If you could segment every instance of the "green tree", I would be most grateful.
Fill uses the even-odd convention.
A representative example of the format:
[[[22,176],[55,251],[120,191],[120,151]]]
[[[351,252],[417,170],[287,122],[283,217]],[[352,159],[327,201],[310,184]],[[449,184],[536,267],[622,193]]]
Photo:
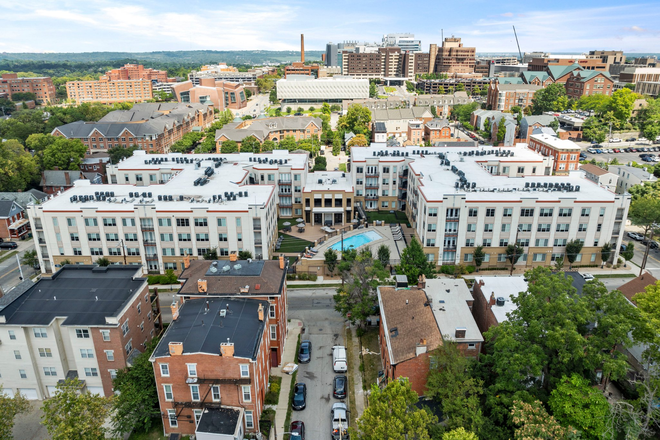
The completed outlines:
[[[415,85],[410,81],[406,81],[406,88],[407,92],[412,93],[416,92],[415,91]]]
[[[641,328],[639,331],[638,339],[648,342],[648,346],[644,354],[645,359],[656,364],[660,359],[660,282],[656,282],[655,284],[647,286],[644,291],[635,295],[633,299],[636,303],[646,328]],[[654,387],[658,387],[660,383],[654,383]],[[657,376],[653,382],[658,382]],[[643,332],[640,330],[647,330]]]
[[[327,167],[327,159],[323,156],[317,156],[315,159],[315,163],[313,168],[312,171],[325,171]]]
[[[373,81],[372,83],[371,81],[369,89],[369,94],[370,98],[377,98],[378,96],[378,90],[376,85]]]
[[[323,114],[325,114],[330,115],[332,111],[330,105],[327,103],[323,103],[321,109]]]
[[[460,427],[444,433],[442,436],[442,440],[478,440],[478,436],[474,433],[466,430],[462,427]]]
[[[483,250],[483,246],[478,246],[474,249],[473,254],[473,261],[475,266],[478,272],[483,262],[485,257],[485,253]]]
[[[57,393],[49,399],[44,401],[42,407],[43,413],[42,422],[53,440],[69,440],[73,438],[83,440],[103,440],[108,430],[103,425],[110,412],[112,399],[89,393],[81,393],[82,383],[77,379],[69,379],[57,384]]]
[[[424,275],[428,278],[434,278],[435,276],[434,264],[428,261],[421,244],[413,237],[410,243],[403,251],[401,255],[400,265],[398,265],[396,269],[398,274],[405,274],[411,284],[416,284],[420,275]]]
[[[275,110],[275,116],[277,117],[281,117],[282,115],[282,111],[280,107],[277,107]]]
[[[602,438],[606,428],[606,421],[609,415],[609,404],[603,393],[591,386],[589,381],[578,375],[574,374],[569,377],[564,376],[558,385],[552,392],[548,404],[555,418],[564,426],[573,426],[582,433],[581,438],[597,440]]]
[[[302,113],[300,114],[304,113],[304,108],[302,107],[298,107],[296,111],[296,113]]]
[[[125,148],[119,146],[108,149],[108,153],[110,157],[112,164],[116,164],[124,158],[131,157],[134,151],[139,148],[136,146]]]
[[[628,218],[634,225],[642,227],[644,232],[644,237],[649,236],[649,241],[646,246],[640,269],[640,277],[644,270],[648,257],[650,247],[650,243],[653,238],[655,230],[653,226],[660,222],[660,198],[656,197],[646,196],[642,197],[633,198],[629,209]]]
[[[371,112],[368,108],[358,104],[354,104],[349,107],[346,115],[340,117],[337,124],[337,127],[346,132],[352,132],[357,135],[362,134],[369,138],[369,129],[371,121]]]
[[[460,82],[462,83],[458,83],[455,90],[458,92],[459,91],[465,91],[465,87],[464,83]]]
[[[16,140],[11,139],[0,143],[0,191],[21,191],[25,190],[34,183],[37,183],[40,174],[38,165],[36,159]]]
[[[505,136],[506,132],[505,121],[504,117],[502,117],[499,122],[497,128],[498,128],[497,133],[497,140],[498,144],[504,141]]]
[[[642,134],[648,139],[651,140],[656,139],[660,134],[660,99],[657,98],[652,100],[647,100],[647,106],[640,111],[638,119]]]
[[[266,140],[265,140],[261,146],[261,150],[262,152],[275,150],[277,147],[277,146],[273,140],[268,139]]]
[[[46,170],[51,170],[57,167],[61,170],[79,170],[86,152],[88,148],[78,139],[73,139],[59,138],[46,148],[43,154],[43,165]]]
[[[269,95],[269,100],[271,104],[277,104],[278,102],[277,95],[277,91],[275,86],[270,92]]]
[[[324,256],[324,262],[330,273],[331,274],[333,274],[338,262],[336,250],[329,248],[325,251]]]
[[[575,104],[576,109],[594,111],[597,115],[602,115],[610,106],[611,97],[607,95],[603,94],[594,94],[590,95],[584,95],[579,98]]]
[[[506,255],[506,259],[511,263],[510,271],[511,276],[513,271],[516,263],[524,253],[524,248],[517,243],[513,244],[509,244],[505,250]]]
[[[601,259],[603,263],[607,263],[609,261],[610,257],[612,254],[612,247],[610,243],[606,243],[601,249]]]
[[[624,258],[625,261],[629,261],[633,259],[634,255],[634,243],[629,241],[626,245],[626,249],[624,251],[620,252],[620,256]]]
[[[364,135],[360,134],[357,134],[357,135],[350,139],[351,140],[347,143],[347,147],[351,147],[356,146],[361,147],[365,147],[369,145],[369,143],[367,139]]]
[[[338,134],[333,137],[332,146],[332,153],[334,156],[338,156],[340,154],[341,150],[341,140]]]
[[[117,377],[113,381],[113,387],[118,393],[113,400],[112,411],[112,424],[113,432],[118,438],[129,432],[134,431],[138,433],[150,431],[151,427],[160,423],[160,413],[158,405],[158,397],[155,380],[153,366],[149,359],[151,354],[159,342],[154,338],[148,344],[144,352],[134,359],[131,366],[117,371]]]
[[[517,400],[514,404],[511,413],[513,422],[520,427],[515,431],[514,440],[568,440],[577,436],[577,431],[571,427],[563,427],[555,418],[548,414],[541,402],[537,400],[532,403],[528,403]]]
[[[607,134],[607,130],[605,126],[599,122],[596,118],[590,117],[583,123],[583,136],[588,140],[594,140],[600,143],[605,141]]]
[[[15,105],[11,100],[4,98],[0,98],[0,116],[7,116],[12,114],[15,110]]]
[[[377,439],[390,440],[403,440],[407,439],[430,440],[430,436],[428,432],[428,426],[437,423],[437,418],[424,409],[418,409],[415,405],[418,400],[417,393],[412,390],[407,379],[401,378],[388,383],[384,390],[373,384],[371,390],[368,406],[357,422],[355,428],[349,428],[350,438],[357,440]]]
[[[334,104],[330,106],[331,111],[333,112],[337,112],[341,110],[341,108],[338,104]]]
[[[238,143],[232,140],[225,140],[221,145],[221,153],[223,154],[234,153],[238,152]]]
[[[287,114],[290,114],[292,112],[292,108],[291,107],[287,107],[286,110]]]
[[[280,141],[279,145],[280,149],[291,151],[295,150],[298,146],[296,141],[294,137],[292,136],[286,136],[285,138]]]
[[[109,266],[111,263],[111,262],[108,258],[104,257],[99,257],[95,262],[96,265],[103,267]]]
[[[548,125],[557,135],[559,131],[559,123],[557,119],[555,119],[549,123]]]
[[[568,99],[566,96],[566,90],[563,84],[555,83],[556,84],[551,84],[535,93],[532,102],[532,108],[533,114],[538,115],[548,111],[561,111],[565,110],[568,104]]]
[[[382,244],[384,245],[379,246],[378,250],[377,251],[377,257],[382,266],[385,268],[389,265],[390,261],[390,248],[386,245]]]
[[[246,136],[241,142],[240,148],[240,152],[250,152],[259,153],[261,148],[260,142],[253,136]]]
[[[25,146],[27,149],[33,151],[38,154],[43,152],[48,146],[55,142],[57,138],[49,134],[36,133],[31,135],[26,139]]]
[[[0,383],[0,439],[13,439],[12,431],[15,423],[15,417],[19,414],[26,413],[30,408],[30,403],[22,394],[18,393],[12,397],[8,395],[3,391],[3,387]]]
[[[635,100],[641,97],[640,95],[631,90],[626,88],[622,88],[613,92],[608,107],[613,113],[615,118],[622,123],[626,122],[630,119],[634,105]]]
[[[217,260],[218,258],[217,248],[212,248],[214,249],[209,249],[203,256],[204,260]]]
[[[445,339],[442,345],[431,353],[431,367],[428,372],[426,388],[426,396],[431,397],[441,405],[444,418],[443,424],[447,430],[464,427],[474,432],[479,432],[484,421],[481,409],[480,397],[483,393],[483,381],[471,375],[469,369],[470,360],[461,353],[454,342]]]
[[[27,266],[34,267],[38,266],[39,262],[36,250],[28,250],[26,251],[25,251],[21,258],[21,264]]]
[[[468,104],[459,104],[452,107],[451,113],[451,117],[453,120],[457,120],[464,125],[470,123],[470,118],[473,112],[479,108],[479,102],[473,102]]]
[[[555,271],[559,271],[558,272],[563,270],[564,262],[564,258],[565,257],[561,256],[555,259],[554,266]]]
[[[249,251],[245,250],[243,251],[239,251],[238,255],[238,259],[241,260],[245,260],[253,258],[252,257],[252,253]]]
[[[342,252],[341,261],[338,265],[342,280],[342,285],[334,296],[335,310],[352,322],[362,326],[367,317],[373,314],[378,305],[377,294],[377,287],[383,284],[390,274],[384,269],[378,260],[374,261],[370,249],[361,249],[359,252],[352,248]]]
[[[570,240],[566,245],[566,258],[569,263],[569,269],[571,269],[573,264],[576,260],[582,249],[584,243],[578,239]]]
[[[43,112],[34,110],[23,110],[21,111],[14,111],[11,118],[8,119],[0,120],[0,139],[17,139],[22,145],[31,134],[40,133],[44,132]]]

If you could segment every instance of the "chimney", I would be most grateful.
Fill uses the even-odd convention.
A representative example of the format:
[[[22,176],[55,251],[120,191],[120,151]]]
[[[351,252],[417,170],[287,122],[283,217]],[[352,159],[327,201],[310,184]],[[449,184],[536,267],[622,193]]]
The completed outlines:
[[[264,321],[264,308],[262,304],[260,304],[258,310],[258,315],[259,321]]]
[[[190,267],[190,256],[186,253],[184,256],[183,261],[184,259],[184,268],[187,269]]]
[[[221,343],[220,346],[220,350],[221,356],[226,357],[233,357],[234,353],[234,344],[230,342],[229,341],[229,337],[226,343]]]
[[[233,250],[230,254],[230,261],[232,262],[236,262],[238,260],[238,256],[236,252],[234,251]]]
[[[460,339],[464,339],[466,336],[466,328],[461,328],[457,327],[455,330],[455,338]]]
[[[426,286],[426,276],[423,274],[421,274],[418,279],[418,283],[417,287],[420,289],[424,289]]]
[[[285,266],[285,261],[284,254],[280,254],[279,259],[279,266],[281,270],[284,270]]]
[[[203,279],[198,279],[197,288],[198,286],[198,292],[201,293],[207,293],[207,280]]]
[[[66,184],[66,186],[71,186],[71,179],[69,173],[65,171],[64,175]]]
[[[427,352],[427,344],[426,339],[420,339],[420,341],[416,346],[416,356],[418,356]]]
[[[496,304],[496,299],[494,295],[494,292],[491,292],[491,296],[490,297],[488,305],[492,307]]]
[[[179,304],[175,299],[171,304],[172,320],[175,321],[178,319],[179,315]]]
[[[178,355],[182,355],[183,351],[183,344],[180,342],[171,342],[168,344],[169,348],[169,354],[172,356]]]
[[[304,63],[305,61],[304,43],[304,34],[301,34],[301,62]]]

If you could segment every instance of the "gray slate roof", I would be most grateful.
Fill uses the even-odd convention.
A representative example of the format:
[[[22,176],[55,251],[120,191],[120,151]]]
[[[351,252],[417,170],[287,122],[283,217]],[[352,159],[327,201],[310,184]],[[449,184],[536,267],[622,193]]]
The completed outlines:
[[[234,122],[226,124],[222,129],[216,130],[215,139],[219,139],[223,135],[229,139],[238,142],[242,141],[245,137],[252,136],[262,142],[272,131],[289,130],[303,130],[311,123],[315,124],[319,129],[322,127],[322,119],[313,117],[276,117],[274,118],[266,118],[254,120],[248,127],[240,129],[236,128],[241,122]]]
[[[23,192],[0,192],[0,200],[9,200],[14,201],[20,205],[24,208],[30,203],[42,202],[48,199],[49,195],[41,191],[34,189]]]
[[[84,173],[80,171],[58,170],[44,170],[42,178],[40,184],[41,187],[50,186],[72,186],[74,181],[79,180],[86,179]],[[67,184],[65,176],[67,173],[70,178],[70,185]]]
[[[430,129],[440,129],[449,126],[449,121],[446,119],[434,119],[430,121],[425,125]]]
[[[416,106],[414,107],[399,109],[388,109],[372,110],[372,120],[375,121],[402,120],[419,119],[425,116],[430,116],[431,114],[429,107],[422,107]]]
[[[0,218],[5,218],[9,217],[15,205],[15,201],[4,200],[0,200]]]
[[[521,119],[521,125],[524,120],[526,124],[531,125],[538,123],[544,126],[548,126],[552,122],[557,120],[556,116],[546,115],[529,115],[531,116],[526,116]]]

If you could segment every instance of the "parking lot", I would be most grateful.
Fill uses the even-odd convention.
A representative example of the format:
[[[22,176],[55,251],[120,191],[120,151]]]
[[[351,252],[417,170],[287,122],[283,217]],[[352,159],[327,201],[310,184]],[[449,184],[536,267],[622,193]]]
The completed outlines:
[[[615,157],[619,163],[624,164],[634,161],[641,164],[644,163],[654,164],[657,162],[644,162],[640,156],[642,154],[650,154],[660,158],[660,145],[647,142],[624,142],[616,144],[610,144],[606,143],[602,144],[601,153],[589,152],[588,149],[595,149],[598,147],[584,145],[582,149],[588,160],[594,159],[600,162],[611,162]],[[624,151],[627,149],[634,149],[637,151]],[[643,149],[648,149],[651,151],[643,151]]]
[[[344,320],[334,309],[333,296],[335,289],[293,289],[288,292],[289,300],[289,315],[294,318],[303,320],[305,331],[301,335],[301,340],[310,340],[312,344],[312,354],[310,364],[300,364],[296,381],[307,384],[307,406],[303,411],[292,411],[291,421],[299,420],[304,422],[306,433],[305,439],[313,439],[330,438],[331,432],[331,410],[332,404],[340,401],[332,396],[334,373],[332,367],[332,345],[345,345],[344,338]]]

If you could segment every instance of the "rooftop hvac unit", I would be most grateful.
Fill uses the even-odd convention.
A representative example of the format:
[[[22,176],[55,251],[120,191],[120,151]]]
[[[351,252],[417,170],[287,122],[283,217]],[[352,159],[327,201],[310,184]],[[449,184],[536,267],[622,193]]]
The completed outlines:
[[[496,305],[500,307],[504,306],[505,304],[505,298],[503,297],[497,297],[496,301]]]

